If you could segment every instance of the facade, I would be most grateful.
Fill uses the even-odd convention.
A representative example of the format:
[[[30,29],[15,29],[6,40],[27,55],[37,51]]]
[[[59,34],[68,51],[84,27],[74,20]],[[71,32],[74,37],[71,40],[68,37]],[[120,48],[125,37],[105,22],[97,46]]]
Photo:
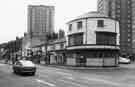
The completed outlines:
[[[130,55],[135,54],[135,50],[134,41],[135,37],[134,39],[134,29],[133,27],[135,26],[134,23],[132,23],[134,20],[134,12],[135,14],[134,7],[135,1],[133,0],[98,0],[98,12],[102,13],[110,17],[111,18],[113,18],[117,20],[118,22],[119,20],[120,28],[120,47],[121,55]]]
[[[22,49],[22,38],[20,38],[16,37],[16,40],[14,40],[7,42],[6,46],[5,47],[3,53],[4,51],[3,55],[3,59],[4,58],[11,60],[13,59],[16,54],[21,55]]]
[[[38,5],[29,5],[28,8],[28,34],[31,39],[36,39],[40,40],[45,41],[46,37],[45,38],[46,33],[52,33],[54,30],[54,6],[50,6]]]
[[[118,64],[119,46],[119,23],[113,19],[107,17],[102,14],[100,14],[97,12],[89,12],[74,19],[67,23],[68,27],[67,39],[66,56],[66,63],[67,65],[80,66],[117,66]]]
[[[33,55],[36,55],[39,51],[41,52],[41,56],[43,56],[39,59],[42,61],[45,61],[46,64],[65,64],[66,61],[64,60],[66,59],[65,55],[66,43],[65,32],[63,30],[59,30],[59,32],[57,33],[54,32],[53,34],[47,36],[48,40],[47,38],[47,43],[42,43],[38,42],[37,46],[35,41],[35,43],[31,49],[33,53]]]
[[[132,6],[131,4],[132,8],[132,44],[133,54],[135,54],[135,0],[132,0]]]
[[[55,41],[49,44],[47,50],[48,50],[48,54],[50,59],[50,64],[58,64],[65,65],[66,63],[66,40],[64,36],[63,38],[55,40]]]
[[[31,48],[33,52],[33,54],[34,54],[39,51],[43,52],[42,53],[41,55],[42,55],[41,61],[45,61],[46,64],[66,64],[65,49],[66,51],[66,41],[65,37],[61,38],[60,38],[56,40],[50,41],[48,41],[47,46],[44,45],[46,44],[40,44],[36,46]],[[45,52],[47,49],[47,55],[46,57],[46,52]],[[48,48],[45,50],[46,46]]]
[[[22,39],[22,56],[27,56],[27,48],[28,50],[31,46],[31,41],[29,37],[28,38],[28,33],[24,33],[24,37]]]

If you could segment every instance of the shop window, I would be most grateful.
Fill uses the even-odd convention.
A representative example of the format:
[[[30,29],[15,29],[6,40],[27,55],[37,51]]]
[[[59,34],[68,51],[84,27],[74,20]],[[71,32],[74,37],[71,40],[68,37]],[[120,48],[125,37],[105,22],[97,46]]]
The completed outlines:
[[[82,45],[83,43],[83,33],[79,33],[77,34],[69,35],[68,38],[68,42],[69,46],[78,45]]]
[[[103,58],[111,58],[116,56],[117,52],[115,51],[105,50],[107,51],[99,50],[93,50],[91,51],[87,52],[89,53],[85,53],[85,57],[90,58],[100,58],[98,59]]]

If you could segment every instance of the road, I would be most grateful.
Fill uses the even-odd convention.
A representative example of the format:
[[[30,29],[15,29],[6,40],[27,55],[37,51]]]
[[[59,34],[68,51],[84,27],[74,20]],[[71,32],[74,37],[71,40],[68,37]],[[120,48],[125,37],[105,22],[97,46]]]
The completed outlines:
[[[41,66],[37,65],[37,72],[35,76],[23,75],[17,75],[13,73],[12,74],[12,69],[11,65],[5,64],[1,64],[0,62],[0,87],[135,87],[135,69],[131,68],[127,69],[128,68],[116,69],[92,69],[86,70],[88,69],[80,70],[73,70],[61,68],[52,67],[48,66]]]

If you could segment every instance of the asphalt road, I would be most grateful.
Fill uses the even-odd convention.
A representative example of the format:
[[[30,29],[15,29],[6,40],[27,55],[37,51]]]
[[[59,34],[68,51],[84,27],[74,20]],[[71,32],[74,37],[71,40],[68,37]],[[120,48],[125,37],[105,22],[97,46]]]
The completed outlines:
[[[61,68],[52,67],[48,66],[41,66],[37,65],[37,72],[35,76],[25,75],[17,75],[13,73],[12,74],[12,70],[11,65],[5,64],[0,64],[0,87],[135,87],[135,69],[133,68],[128,68],[130,69],[125,68],[117,69],[92,69],[86,70],[88,69],[74,70],[72,68],[72,70]]]

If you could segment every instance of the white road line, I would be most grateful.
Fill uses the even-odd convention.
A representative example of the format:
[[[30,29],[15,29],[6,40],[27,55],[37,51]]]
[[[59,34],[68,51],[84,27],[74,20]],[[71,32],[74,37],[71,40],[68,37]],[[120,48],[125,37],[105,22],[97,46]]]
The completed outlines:
[[[75,83],[68,81],[62,80],[58,80],[61,81],[65,83],[74,85],[78,87],[87,87],[89,86],[80,85],[82,84]]]
[[[97,78],[93,78],[89,77],[91,78],[85,77],[84,79],[91,81],[101,82],[106,84],[118,86],[121,86],[121,84],[119,84],[119,83],[107,80]]]
[[[36,79],[37,82],[45,84],[49,86],[51,86],[55,87],[57,85],[44,81],[45,80]]]
[[[73,74],[62,72],[55,72],[63,75],[73,76],[71,75]]]
[[[76,79],[70,76],[66,77],[64,77],[64,78],[72,80],[74,80]]]
[[[5,64],[0,64],[0,66],[3,66],[7,64]]]

